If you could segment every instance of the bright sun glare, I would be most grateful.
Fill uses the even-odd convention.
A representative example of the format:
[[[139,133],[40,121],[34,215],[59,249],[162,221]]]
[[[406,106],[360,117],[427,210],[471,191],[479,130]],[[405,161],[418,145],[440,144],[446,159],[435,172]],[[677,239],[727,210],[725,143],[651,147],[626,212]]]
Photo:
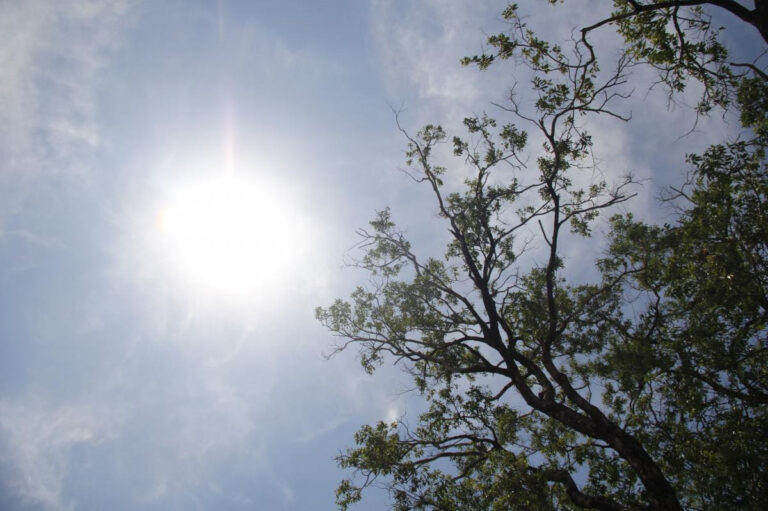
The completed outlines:
[[[295,210],[276,190],[233,176],[223,176],[199,181],[175,192],[161,214],[161,227],[173,265],[178,267],[191,282],[222,292],[237,294],[272,288],[290,268],[300,247],[302,225]]]

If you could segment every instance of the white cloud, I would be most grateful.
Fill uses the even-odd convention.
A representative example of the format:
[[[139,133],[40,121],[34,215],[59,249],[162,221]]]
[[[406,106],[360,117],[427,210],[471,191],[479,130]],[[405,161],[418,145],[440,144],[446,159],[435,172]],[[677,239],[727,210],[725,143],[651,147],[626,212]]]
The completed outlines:
[[[23,501],[42,505],[46,510],[62,510],[74,508],[62,499],[64,483],[68,470],[68,460],[70,452],[75,446],[86,444],[93,445],[102,442],[112,434],[113,425],[104,419],[109,415],[91,406],[82,404],[56,405],[36,400],[0,400],[0,458],[7,471],[5,485]]]
[[[489,1],[482,2],[444,1],[405,2],[386,0],[375,0],[371,8],[371,24],[381,63],[381,71],[390,95],[395,103],[412,99],[405,96],[415,90],[417,105],[405,105],[422,109],[429,104],[433,113],[441,112],[447,118],[466,115],[465,107],[480,98],[483,87],[483,77],[473,70],[462,68],[459,61],[462,56],[479,51],[484,38],[482,30],[487,27],[489,13],[498,14],[497,2]]]
[[[0,218],[14,212],[24,199],[25,191],[41,175],[53,175],[63,173],[80,173],[85,168],[92,152],[101,142],[96,115],[95,96],[98,89],[100,74],[106,63],[107,52],[117,44],[119,35],[118,22],[132,0],[84,1],[29,0],[22,2],[3,2],[0,6],[0,151],[4,155],[0,170],[0,184],[5,191]]]

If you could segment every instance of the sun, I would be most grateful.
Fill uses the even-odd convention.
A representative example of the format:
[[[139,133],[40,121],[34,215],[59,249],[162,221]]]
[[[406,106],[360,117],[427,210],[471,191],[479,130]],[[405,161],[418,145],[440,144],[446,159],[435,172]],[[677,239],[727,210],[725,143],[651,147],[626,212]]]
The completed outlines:
[[[190,282],[214,291],[239,294],[270,289],[276,285],[295,262],[301,247],[303,227],[297,212],[285,195],[274,186],[231,175],[202,179],[176,190],[170,197],[160,216],[160,226],[167,253],[171,262]]]

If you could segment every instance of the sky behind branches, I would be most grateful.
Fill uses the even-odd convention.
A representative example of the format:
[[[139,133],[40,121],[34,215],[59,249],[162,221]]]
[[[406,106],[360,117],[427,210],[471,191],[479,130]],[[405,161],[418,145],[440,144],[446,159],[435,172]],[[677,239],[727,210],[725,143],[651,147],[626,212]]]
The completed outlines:
[[[0,3],[0,496],[1,510],[333,509],[333,489],[342,476],[332,460],[361,423],[402,417],[415,399],[399,369],[385,367],[373,377],[365,375],[352,352],[325,359],[335,341],[313,320],[313,309],[349,292],[364,276],[343,264],[354,256],[355,232],[387,204],[419,249],[437,254],[444,236],[427,189],[415,186],[402,172],[405,142],[395,126],[394,110],[411,133],[427,122],[441,123],[453,134],[467,114],[504,115],[490,103],[503,101],[514,81],[525,99],[525,74],[507,63],[483,73],[458,65],[461,56],[478,53],[486,36],[504,28],[499,16],[505,2],[485,0],[187,1],[93,0],[29,0]],[[672,213],[657,206],[658,190],[683,176],[682,157],[733,130],[734,125],[702,120],[694,135],[679,139],[694,125],[690,110],[678,107],[668,110],[663,92],[636,93],[631,126],[612,119],[592,125],[602,173],[610,180],[631,171],[646,182],[628,208],[661,222]],[[199,274],[199,261],[187,259],[190,245],[174,244],[168,230],[168,215],[184,218],[191,192],[233,175],[259,198],[260,210],[236,210],[259,219],[256,229],[232,230],[241,237],[263,233],[252,268],[237,270],[223,287]],[[591,19],[588,10],[551,10],[543,1],[525,10],[546,31],[566,34]],[[600,245],[575,244],[570,254],[588,264]],[[599,34],[597,43],[611,54],[612,36]],[[377,497],[365,509],[385,509],[384,499]],[[195,218],[193,231],[207,220]]]

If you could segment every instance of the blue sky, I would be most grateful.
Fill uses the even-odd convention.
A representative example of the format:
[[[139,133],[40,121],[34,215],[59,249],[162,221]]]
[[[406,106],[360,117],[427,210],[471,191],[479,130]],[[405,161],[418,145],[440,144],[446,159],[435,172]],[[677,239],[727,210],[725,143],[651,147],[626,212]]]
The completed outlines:
[[[460,67],[459,57],[480,51],[485,35],[500,30],[503,2],[458,0],[235,1],[27,0],[0,4],[0,450],[0,508],[17,510],[333,509],[334,487],[343,475],[332,460],[362,423],[402,416],[416,398],[402,392],[409,386],[398,370],[385,367],[373,377],[365,375],[351,352],[324,360],[334,341],[313,319],[313,309],[349,292],[365,276],[345,267],[356,233],[378,209],[389,205],[421,249],[434,250],[444,236],[426,190],[414,186],[401,172],[404,144],[391,111],[403,107],[402,123],[413,131],[428,121],[456,129],[464,115],[494,110],[490,102],[503,100],[515,71],[508,65],[483,73]],[[164,223],[169,211],[183,211],[190,190],[232,173],[263,199],[256,231],[277,225],[297,236],[259,241],[254,274],[230,279],[234,289],[206,280]],[[592,126],[608,178],[632,171],[642,178],[656,178],[628,208],[663,219],[655,201],[659,186],[680,178],[682,156],[731,129],[705,120],[683,149],[674,143],[692,120],[685,108],[668,111],[663,94],[644,95],[632,128],[611,121]],[[552,32],[567,30],[590,18],[584,11],[545,11],[538,5],[530,12]],[[595,253],[594,245],[573,248],[574,259]],[[365,509],[386,508],[379,495]],[[667,112],[659,126],[657,112]]]

